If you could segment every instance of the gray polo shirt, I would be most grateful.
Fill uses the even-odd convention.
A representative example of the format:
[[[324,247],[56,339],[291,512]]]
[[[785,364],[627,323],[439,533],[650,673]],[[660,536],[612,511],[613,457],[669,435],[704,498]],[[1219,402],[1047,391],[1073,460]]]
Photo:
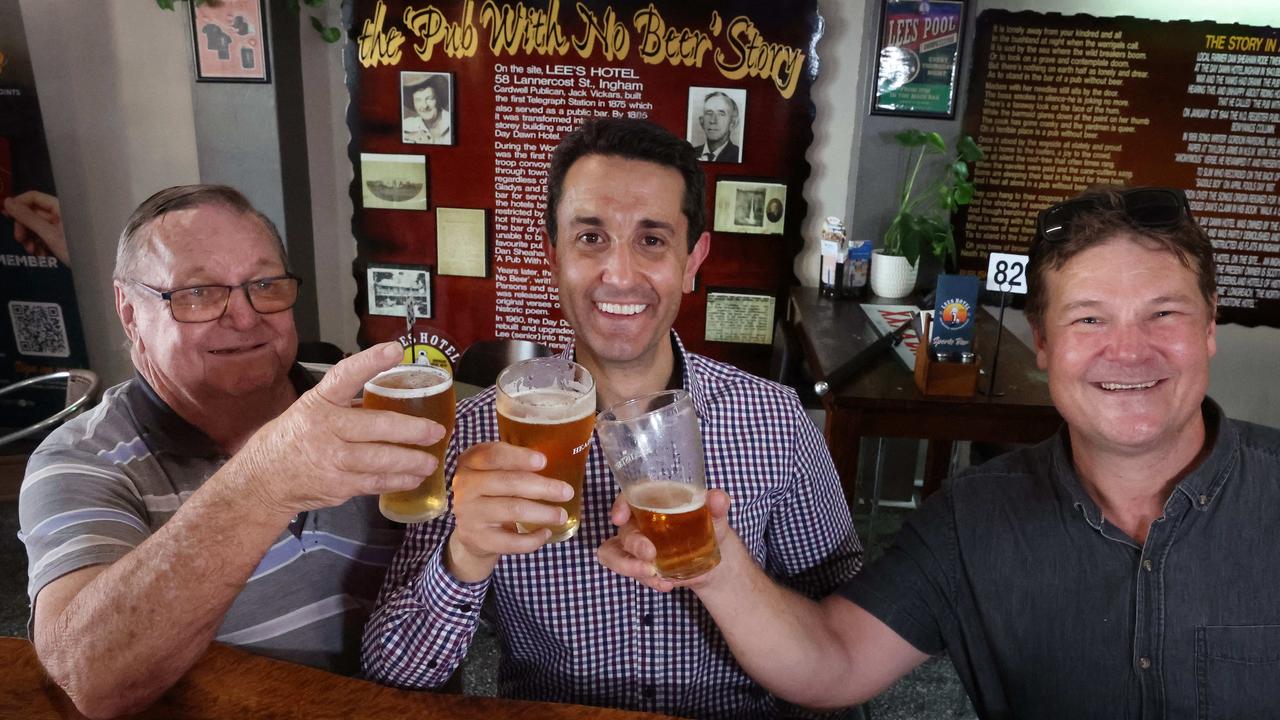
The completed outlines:
[[[1280,711],[1280,532],[1280,431],[1224,418],[1216,403],[1206,398],[1202,410],[1213,447],[1200,465],[1180,480],[1141,547],[1105,519],[1075,474],[1067,433],[959,474],[907,521],[894,548],[840,591],[924,653],[948,652],[980,716],[990,718],[1126,718],[1271,717]]]
[[[107,390],[101,404],[53,432],[32,455],[20,493],[20,538],[26,545],[29,562],[28,594],[33,603],[44,585],[79,568],[118,561],[171,518],[182,503],[229,459],[210,438],[172,411],[139,376]],[[376,497],[358,497],[340,506],[304,513],[280,534],[230,608],[215,638],[219,641],[278,658],[348,674],[357,673],[361,632],[389,563],[402,538],[403,527],[380,516]],[[313,385],[305,370],[295,365],[290,377],[300,394]]]

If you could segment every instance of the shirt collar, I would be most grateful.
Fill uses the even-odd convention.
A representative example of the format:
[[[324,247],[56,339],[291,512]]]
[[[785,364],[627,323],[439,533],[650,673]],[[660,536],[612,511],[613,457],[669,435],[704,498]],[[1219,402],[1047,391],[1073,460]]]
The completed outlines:
[[[1204,421],[1206,442],[1211,444],[1210,450],[1195,468],[1175,485],[1175,491],[1184,494],[1191,502],[1191,506],[1202,511],[1208,508],[1223,486],[1238,458],[1238,440],[1235,427],[1224,419],[1221,407],[1207,395],[1202,403],[1201,410]],[[1085,490],[1075,470],[1072,459],[1068,427],[1064,424],[1052,441],[1052,471],[1067,491],[1074,505],[1081,508],[1090,524],[1099,529],[1102,521],[1101,510]]]
[[[692,355],[685,348],[676,331],[673,328],[670,332],[670,341],[672,345],[673,355],[674,372],[679,372],[681,377],[681,387],[689,392],[692,398],[696,412],[699,418],[705,417],[709,408],[709,404],[694,365],[691,361]],[[571,339],[569,343],[557,356],[564,359],[576,360],[575,347],[575,339]]]
[[[135,372],[134,382],[125,390],[125,402],[136,420],[143,440],[155,453],[163,452],[192,457],[217,457],[226,454],[206,433],[183,418],[164,401],[142,375]],[[297,363],[290,368],[289,379],[300,396],[316,384],[310,373]]]

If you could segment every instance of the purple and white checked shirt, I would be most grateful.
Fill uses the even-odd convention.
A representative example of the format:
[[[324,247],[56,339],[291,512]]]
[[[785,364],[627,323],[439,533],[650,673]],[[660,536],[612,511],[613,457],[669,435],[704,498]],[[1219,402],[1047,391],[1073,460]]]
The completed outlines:
[[[734,660],[717,626],[693,593],[683,588],[664,595],[603,568],[594,557],[597,547],[616,532],[607,517],[618,490],[594,435],[587,464],[579,531],[574,538],[527,555],[502,556],[490,580],[472,584],[459,583],[444,569],[442,552],[455,524],[451,512],[427,524],[411,525],[388,573],[375,611],[365,629],[362,661],[370,679],[412,689],[435,687],[447,680],[467,654],[487,592],[492,594],[496,608],[495,625],[502,649],[498,691],[505,697],[615,707],[697,717],[777,717],[783,704],[749,678]],[[812,598],[826,596],[860,569],[862,554],[829,452],[791,390],[686,350],[672,332],[684,388],[691,393],[700,421],[706,453],[707,485],[725,490],[733,500],[728,520],[757,561],[775,579]],[[459,404],[455,433],[446,456],[446,475],[452,478],[461,449],[498,438],[493,387]],[[561,356],[573,357],[571,345]]]

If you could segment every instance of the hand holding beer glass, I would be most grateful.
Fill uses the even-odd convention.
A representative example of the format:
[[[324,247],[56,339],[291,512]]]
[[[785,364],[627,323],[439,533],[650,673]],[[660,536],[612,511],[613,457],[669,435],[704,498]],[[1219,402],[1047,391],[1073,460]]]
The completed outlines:
[[[711,517],[705,503],[705,471],[701,436],[691,396],[685,390],[672,390],[644,396],[620,403],[601,413],[597,419],[597,430],[603,450],[640,531],[656,548],[655,566],[659,575],[669,580],[688,580],[713,569],[721,561]]]
[[[452,376],[448,371],[428,365],[402,365],[380,373],[365,384],[362,404],[364,408],[392,411],[433,420],[447,429],[444,435],[437,443],[424,448],[439,461],[434,471],[416,489],[384,494],[379,497],[379,509],[384,516],[394,521],[405,523],[423,522],[434,519],[444,512],[446,501],[444,477],[444,455],[454,428],[456,402]]]
[[[502,442],[538,451],[546,457],[546,465],[538,474],[568,483],[574,490],[573,498],[558,504],[566,510],[568,521],[562,526],[528,525],[517,523],[518,532],[529,533],[547,527],[552,531],[550,542],[559,542],[574,536],[578,530],[585,467],[595,420],[595,381],[584,367],[563,358],[545,357],[518,362],[502,370],[496,382],[499,437]]]

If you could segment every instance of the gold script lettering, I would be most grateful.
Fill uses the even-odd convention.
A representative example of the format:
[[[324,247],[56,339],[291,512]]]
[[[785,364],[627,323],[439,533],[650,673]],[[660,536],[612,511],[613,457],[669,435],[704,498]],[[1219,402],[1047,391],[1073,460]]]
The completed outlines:
[[[421,10],[414,10],[412,6],[406,7],[403,19],[405,25],[422,41],[414,46],[415,53],[423,60],[430,60],[435,46],[443,42],[445,54],[451,57],[470,57],[474,55],[478,46],[477,33],[472,22],[474,11],[474,0],[464,0],[461,23],[449,23],[442,12],[433,6],[429,6]]]
[[[402,55],[400,48],[405,39],[398,29],[392,28],[384,32],[383,28],[387,10],[384,2],[379,0],[376,6],[373,19],[364,21],[358,41],[359,61],[363,67],[375,67],[380,64],[395,65],[400,62]]]
[[[481,24],[489,29],[489,48],[497,57],[503,53],[514,54],[519,50],[524,52],[545,55],[565,55],[569,48],[569,42],[558,22],[559,0],[549,0],[547,10],[529,8],[519,1],[514,7],[505,3],[500,5],[494,0],[485,0],[481,10]]]
[[[791,98],[796,88],[806,56],[800,49],[780,44],[765,42],[762,35],[748,17],[740,16],[729,23],[726,39],[734,56],[732,60],[721,48],[715,51],[715,65],[727,79],[739,79],[745,76],[760,77],[772,80],[782,97]]]

